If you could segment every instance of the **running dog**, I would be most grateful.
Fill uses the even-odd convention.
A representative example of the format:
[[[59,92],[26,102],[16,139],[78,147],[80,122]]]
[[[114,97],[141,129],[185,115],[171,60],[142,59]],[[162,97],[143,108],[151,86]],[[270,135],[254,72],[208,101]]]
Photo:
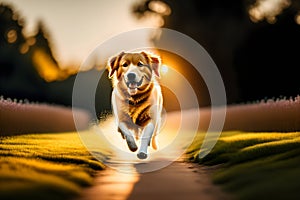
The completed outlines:
[[[137,53],[128,53],[122,52],[118,55],[110,58],[107,63],[108,75],[112,81],[113,89],[111,98],[114,117],[115,117],[118,128],[118,130],[126,141],[129,148],[134,153],[138,148],[135,140],[141,140],[141,144],[137,156],[140,159],[146,159],[148,156],[148,147],[151,143],[153,149],[157,149],[157,145],[156,136],[160,130],[163,99],[160,86],[158,79],[160,76],[159,69],[161,62],[160,57],[149,52],[142,51]]]

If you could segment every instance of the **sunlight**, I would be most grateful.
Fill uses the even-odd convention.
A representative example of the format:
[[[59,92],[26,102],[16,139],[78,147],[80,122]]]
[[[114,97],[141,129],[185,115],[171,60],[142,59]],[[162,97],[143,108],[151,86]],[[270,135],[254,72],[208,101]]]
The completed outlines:
[[[105,168],[101,162],[96,162],[83,145],[76,132],[71,132],[43,133],[37,131],[38,134],[29,134],[17,136],[1,137],[0,150],[1,155],[0,160],[0,172],[1,188],[0,186],[1,199],[24,199],[24,195],[30,199],[40,199],[46,195],[49,199],[68,199],[74,195],[79,193],[84,187],[93,184],[93,176],[98,168],[98,170]],[[35,190],[38,185],[39,190]]]
[[[165,3],[161,1],[157,1],[159,0],[155,1],[150,1],[149,6],[150,9],[158,13],[159,14],[165,15],[169,15],[171,14],[171,10],[169,6]]]
[[[22,54],[26,54],[29,50],[29,46],[25,43],[21,45],[20,52]]]
[[[293,139],[300,136],[300,132],[282,133],[275,132],[269,133],[260,133],[262,132],[256,133],[252,133],[250,132],[246,134],[235,134],[231,136],[222,137],[220,140],[227,142],[236,142],[240,141],[249,140],[260,142],[265,141],[273,141],[286,139],[285,140]]]
[[[266,19],[268,23],[270,23],[272,24],[276,22],[276,16],[280,14],[283,10],[290,6],[291,2],[290,0],[257,0],[255,4],[254,5],[250,7],[249,11],[250,19],[254,22],[258,22],[264,20],[262,19]]]
[[[125,141],[117,130],[113,117],[112,117],[99,124],[99,128],[97,132],[101,131],[105,139],[109,144],[109,148],[113,149],[115,154],[114,157],[115,161],[130,161],[134,163],[139,163],[141,160],[138,159],[135,154],[130,151]],[[158,136],[159,150],[166,148],[173,143],[178,131],[180,128],[180,117],[174,121],[169,121],[167,120],[162,123],[161,132]],[[162,152],[153,150],[149,147],[149,153],[152,154],[149,158],[151,160],[156,158],[162,156]],[[140,141],[137,141],[137,145],[140,146]],[[166,157],[170,157],[172,153],[170,152],[166,152],[171,154]]]
[[[50,58],[43,50],[37,49],[39,50],[34,51],[33,58],[34,63],[37,70],[40,76],[48,82],[54,81],[57,80],[61,80],[67,77],[67,74],[63,73],[59,68]],[[25,48],[24,51],[26,50]]]
[[[299,13],[295,16],[295,20],[298,25],[300,25],[300,13]]]
[[[137,173],[136,174],[132,165],[131,167],[132,173],[125,173],[119,172],[115,170],[109,169],[106,170],[101,172],[101,175],[97,181],[97,187],[93,188],[93,186],[90,190],[84,191],[88,194],[93,194],[96,196],[100,194],[101,194],[101,199],[112,199],[118,199],[123,200],[128,199],[134,188],[134,185],[139,181],[139,177]]]
[[[16,30],[12,29],[8,31],[7,36],[7,41],[10,43],[14,43],[17,39],[17,34]]]
[[[27,44],[31,46],[35,44],[36,42],[36,41],[35,37],[29,37],[26,41]]]
[[[162,75],[164,75],[168,72],[169,68],[167,65],[164,64],[162,65],[160,70]]]
[[[174,161],[179,159],[194,138],[194,129],[195,123],[189,119],[190,113],[188,112],[168,112],[163,115],[163,122],[161,127],[161,131],[157,136],[158,146],[158,150],[154,150],[149,146],[149,157],[144,160],[137,159],[136,152],[131,152],[128,147],[125,140],[121,136],[121,135],[118,131],[113,117],[108,117],[103,121],[96,125],[92,126],[88,134],[81,134],[81,138],[85,145],[94,156],[109,167],[124,173],[132,173],[132,169],[127,167],[136,166],[137,172],[142,173],[154,171],[166,167]],[[138,140],[136,145],[140,146],[140,142]],[[191,123],[186,123],[188,119]]]

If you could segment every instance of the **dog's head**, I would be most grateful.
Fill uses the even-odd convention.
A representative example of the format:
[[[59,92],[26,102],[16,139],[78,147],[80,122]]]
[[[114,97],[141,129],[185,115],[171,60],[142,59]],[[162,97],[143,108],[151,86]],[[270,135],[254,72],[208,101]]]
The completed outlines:
[[[141,91],[153,80],[154,76],[158,77],[160,76],[159,71],[160,62],[161,62],[159,57],[151,53],[143,51],[139,53],[127,53],[121,52],[120,54],[109,59],[107,66],[109,71],[109,78],[114,78],[115,84],[113,84],[127,89],[127,90],[130,95],[134,95]]]

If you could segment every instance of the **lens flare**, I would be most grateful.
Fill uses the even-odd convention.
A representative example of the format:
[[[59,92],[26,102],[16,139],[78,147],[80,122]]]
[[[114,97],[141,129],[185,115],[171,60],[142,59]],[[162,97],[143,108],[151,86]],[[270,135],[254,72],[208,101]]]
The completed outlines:
[[[163,88],[167,89],[168,93],[174,95],[164,102],[163,108],[177,101],[179,110],[168,111],[164,110],[162,117],[163,121],[158,138],[159,149],[155,150],[149,149],[149,157],[145,160],[141,160],[137,158],[136,152],[129,151],[126,142],[122,139],[121,135],[118,131],[113,115],[108,115],[99,122],[95,122],[98,118],[96,110],[96,106],[99,102],[95,102],[95,96],[98,86],[99,81],[104,74],[104,70],[95,76],[87,78],[83,73],[78,73],[75,80],[73,89],[72,104],[72,108],[82,107],[89,108],[92,112],[91,129],[86,133],[78,132],[84,144],[94,157],[110,167],[128,173],[132,171],[126,171],[123,166],[129,164],[135,168],[138,173],[144,173],[158,170],[167,166],[173,162],[180,159],[192,142],[198,131],[200,123],[200,112],[198,99],[189,79],[194,78],[189,76],[184,76],[182,72],[188,68],[184,65],[176,66],[172,66],[163,62],[168,59],[165,54],[162,59],[160,83]],[[130,31],[117,35],[97,46],[95,49],[82,65],[83,67],[98,55],[105,60],[109,59],[111,55],[116,55],[121,52],[144,51],[150,51],[154,52],[167,51],[182,58],[186,59],[194,69],[193,76],[199,73],[207,86],[210,97],[211,105],[210,119],[208,124],[207,133],[200,147],[200,157],[206,156],[214,146],[222,130],[224,124],[226,112],[226,106],[221,112],[213,109],[221,105],[226,105],[226,96],[224,84],[221,76],[214,62],[204,48],[191,38],[181,33],[168,29],[144,28]],[[146,34],[152,39],[147,46],[139,39]],[[75,125],[80,123],[80,117],[74,113],[74,117]],[[111,92],[102,90],[102,94]],[[160,37],[153,37],[159,33]]]
[[[161,68],[161,74],[164,75],[168,73],[169,67],[166,65],[162,65]]]

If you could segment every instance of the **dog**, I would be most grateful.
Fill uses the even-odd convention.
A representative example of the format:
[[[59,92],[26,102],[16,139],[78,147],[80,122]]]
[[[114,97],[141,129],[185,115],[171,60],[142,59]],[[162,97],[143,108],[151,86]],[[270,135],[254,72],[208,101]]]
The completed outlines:
[[[110,58],[107,63],[108,76],[112,81],[113,90],[112,92],[111,99],[113,112],[118,128],[118,132],[120,132],[123,139],[125,139],[130,150],[135,153],[138,149],[135,141],[140,139],[140,147],[137,156],[140,159],[146,159],[148,156],[148,147],[150,144],[155,151],[158,147],[156,137],[160,131],[163,102],[163,98],[159,81],[160,75],[159,70],[161,63],[160,57],[152,53],[144,51],[135,53],[122,52],[117,55]]]

